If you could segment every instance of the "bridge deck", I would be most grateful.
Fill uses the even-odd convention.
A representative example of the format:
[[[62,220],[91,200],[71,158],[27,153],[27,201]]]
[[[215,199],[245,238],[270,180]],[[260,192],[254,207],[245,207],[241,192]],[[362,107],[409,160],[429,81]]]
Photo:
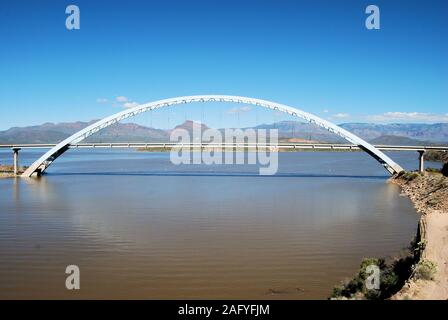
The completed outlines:
[[[360,146],[349,144],[333,144],[319,143],[315,144],[299,143],[260,144],[238,143],[208,143],[204,142],[200,143],[183,144],[182,146],[196,148],[202,147],[215,148],[273,148],[290,149],[341,150],[342,151],[359,150]],[[179,144],[174,142],[160,143],[130,142],[132,143],[80,143],[70,145],[70,148],[149,148],[171,148],[175,146],[179,146]],[[448,151],[448,146],[414,146],[392,145],[374,145],[378,149],[388,151],[427,151],[431,150],[440,151]],[[12,149],[16,148],[21,149],[48,149],[53,147],[57,144],[0,144],[0,149]]]

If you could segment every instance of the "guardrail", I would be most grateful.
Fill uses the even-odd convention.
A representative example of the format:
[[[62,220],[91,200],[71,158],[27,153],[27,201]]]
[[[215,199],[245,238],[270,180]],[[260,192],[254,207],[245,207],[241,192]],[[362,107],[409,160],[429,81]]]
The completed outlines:
[[[246,143],[210,143],[204,142],[200,143],[180,144],[175,142],[159,143],[131,142],[129,143],[82,143],[70,145],[70,148],[156,148],[171,148],[175,146],[179,146],[197,148],[201,147],[214,148],[269,148],[292,149],[314,149],[319,150],[323,149],[350,150],[357,150],[361,148],[357,145],[347,144],[339,144],[317,143],[310,144],[304,143],[281,143],[277,144],[263,143],[254,144]],[[415,146],[393,145],[374,145],[377,149],[389,151],[427,151],[431,150],[440,151],[448,151],[448,146]],[[53,147],[57,144],[0,144],[0,149],[39,149],[43,148],[48,149]]]

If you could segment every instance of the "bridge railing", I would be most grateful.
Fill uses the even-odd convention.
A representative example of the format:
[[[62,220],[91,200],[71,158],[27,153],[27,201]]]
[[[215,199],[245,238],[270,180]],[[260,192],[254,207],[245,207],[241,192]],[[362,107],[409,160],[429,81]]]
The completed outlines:
[[[285,149],[320,149],[353,150],[361,149],[358,145],[348,144],[314,143],[277,143],[279,144],[261,143],[256,144],[250,143],[213,143],[205,142],[197,143],[181,144],[174,142],[134,142],[112,143],[83,143],[71,144],[68,148],[161,148],[165,148],[177,146],[192,147],[213,147],[217,148],[222,147],[238,147],[251,148],[274,147]],[[448,146],[416,146],[394,145],[374,145],[375,148],[388,151],[427,151],[431,150],[438,151],[448,151]],[[0,144],[0,149],[12,149],[16,148],[23,149],[48,149],[53,147],[57,144]]]

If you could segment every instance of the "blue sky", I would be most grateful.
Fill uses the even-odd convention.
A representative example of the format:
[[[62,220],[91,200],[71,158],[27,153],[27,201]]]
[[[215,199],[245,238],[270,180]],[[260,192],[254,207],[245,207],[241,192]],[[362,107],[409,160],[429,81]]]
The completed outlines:
[[[339,123],[356,121],[369,122],[448,122],[448,40],[448,1],[342,1],[265,1],[261,0],[153,1],[47,1],[17,1],[0,1],[0,130],[15,126],[97,119],[122,110],[125,104],[142,103],[175,96],[198,94],[230,94],[261,98],[291,105]],[[187,119],[202,120],[214,127],[251,125],[289,119],[285,116],[261,110],[232,105],[217,106],[208,104],[201,106],[181,107],[151,115],[144,115],[137,121],[157,127],[170,127]],[[65,27],[65,7],[71,3],[79,6],[81,14],[81,30],[68,31]],[[381,13],[381,30],[366,30],[364,22],[367,16],[364,11],[368,4],[377,4]]]

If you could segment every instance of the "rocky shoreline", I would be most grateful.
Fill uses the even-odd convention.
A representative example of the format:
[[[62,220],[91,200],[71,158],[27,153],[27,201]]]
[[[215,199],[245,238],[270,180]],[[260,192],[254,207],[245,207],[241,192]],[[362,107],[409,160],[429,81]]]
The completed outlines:
[[[14,167],[10,165],[1,165],[0,163],[0,178],[9,178],[16,177],[16,175],[14,173]],[[19,175],[25,171],[27,167],[19,167],[18,174]]]
[[[448,178],[439,173],[426,172],[422,174],[414,173],[406,173],[393,178],[389,181],[398,185],[402,188],[402,193],[410,198],[418,212],[422,214],[420,219],[419,228],[420,244],[422,248],[420,260],[414,268],[414,271],[410,278],[404,285],[402,289],[391,298],[395,300],[407,299],[428,300],[444,300],[448,299]],[[419,268],[426,269],[427,276],[423,277],[416,276],[416,272]]]

